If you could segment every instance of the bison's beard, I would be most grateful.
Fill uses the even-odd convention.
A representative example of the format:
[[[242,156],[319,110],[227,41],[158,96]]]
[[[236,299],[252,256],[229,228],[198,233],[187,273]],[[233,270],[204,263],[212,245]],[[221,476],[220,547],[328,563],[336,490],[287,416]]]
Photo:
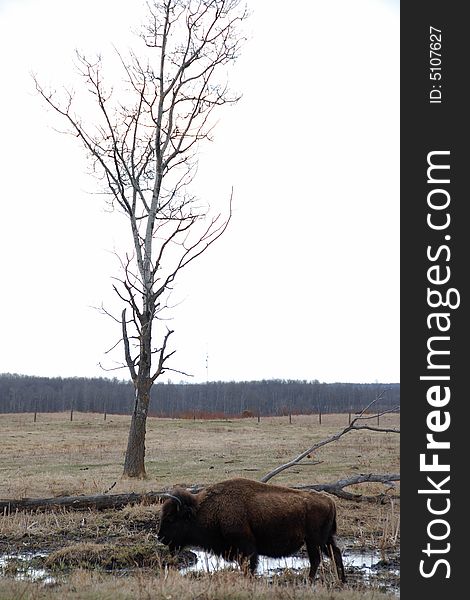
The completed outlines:
[[[174,552],[179,550],[186,546],[192,542],[191,536],[190,536],[184,531],[179,530],[178,531],[176,527],[174,530],[161,532],[157,533],[157,539],[169,548],[170,552]]]

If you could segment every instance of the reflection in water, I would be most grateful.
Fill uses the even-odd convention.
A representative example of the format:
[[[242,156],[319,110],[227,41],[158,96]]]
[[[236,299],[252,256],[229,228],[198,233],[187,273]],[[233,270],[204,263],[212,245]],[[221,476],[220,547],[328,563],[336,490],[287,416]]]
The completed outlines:
[[[44,569],[31,566],[31,561],[36,558],[48,556],[47,554],[39,553],[21,553],[17,554],[8,554],[0,555],[0,575],[4,575],[9,574],[18,580],[39,581],[48,584],[55,582],[54,578],[50,576],[46,570]]]
[[[263,556],[260,556],[257,571],[258,574],[269,574],[280,569],[300,570],[309,568],[310,564],[307,557],[291,556],[276,559]],[[236,568],[238,565],[234,562],[229,562],[219,557],[207,552],[196,549],[190,550],[195,554],[197,559],[193,564],[186,567],[180,571],[184,573],[191,572],[211,572],[226,568]],[[343,555],[345,568],[349,566],[358,568],[369,571],[380,559],[380,552],[373,550],[344,550]]]
[[[196,572],[211,572],[227,568],[238,568],[237,562],[232,562],[226,561],[222,558],[201,550],[195,549],[190,550],[196,555],[197,559],[193,564],[181,569],[181,573]],[[297,570],[308,568],[310,564],[308,558],[290,556],[278,559],[260,556],[257,571],[258,574],[269,574],[274,571],[286,569]]]

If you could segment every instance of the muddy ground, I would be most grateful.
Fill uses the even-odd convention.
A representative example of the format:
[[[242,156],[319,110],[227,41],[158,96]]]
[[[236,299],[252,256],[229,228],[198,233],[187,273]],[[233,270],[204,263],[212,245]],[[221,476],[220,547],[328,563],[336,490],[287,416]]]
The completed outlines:
[[[198,556],[189,549],[172,558],[166,547],[156,541],[156,531],[158,526],[159,510],[156,506],[125,507],[121,510],[77,512],[64,512],[23,515],[19,514],[0,518],[3,522],[0,538],[0,575],[23,579],[36,579],[49,582],[68,575],[75,569],[98,570],[124,576],[139,569],[155,573],[167,567],[184,568],[193,565],[187,572],[187,576],[196,577],[207,568],[199,558],[200,566],[193,566]],[[357,538],[339,536],[338,540],[344,556],[348,585],[357,589],[374,588],[398,595],[399,583],[399,552],[396,546],[378,549]],[[308,565],[305,552],[301,551],[294,561],[262,571],[260,576],[280,579],[287,582],[306,578]],[[325,561],[325,567],[319,570],[319,576],[325,581],[334,577],[333,569],[329,568],[329,561]]]

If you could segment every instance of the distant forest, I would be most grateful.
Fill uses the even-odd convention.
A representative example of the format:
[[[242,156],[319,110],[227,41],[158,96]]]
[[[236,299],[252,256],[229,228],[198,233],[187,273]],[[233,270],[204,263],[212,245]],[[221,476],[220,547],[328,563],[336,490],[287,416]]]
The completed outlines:
[[[209,382],[204,384],[168,383],[156,383],[152,390],[152,397],[149,416],[194,418],[212,416],[248,416],[252,415],[271,416],[293,414],[339,413],[358,412],[380,395],[380,399],[374,406],[374,411],[392,409],[400,404],[400,385],[396,383],[381,384],[333,383],[321,383],[316,381],[264,380],[244,382]],[[49,378],[11,374],[0,374],[0,413],[77,411],[116,414],[130,414],[133,407],[133,387],[131,382],[116,379],[96,378]]]

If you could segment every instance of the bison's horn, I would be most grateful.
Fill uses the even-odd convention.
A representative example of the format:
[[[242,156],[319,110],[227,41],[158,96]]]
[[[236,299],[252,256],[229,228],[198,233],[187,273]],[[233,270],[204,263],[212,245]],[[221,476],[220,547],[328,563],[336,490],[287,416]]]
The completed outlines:
[[[181,505],[182,505],[182,502],[180,498],[171,494],[167,493],[161,493],[160,496],[163,497],[171,498],[175,500]]]

